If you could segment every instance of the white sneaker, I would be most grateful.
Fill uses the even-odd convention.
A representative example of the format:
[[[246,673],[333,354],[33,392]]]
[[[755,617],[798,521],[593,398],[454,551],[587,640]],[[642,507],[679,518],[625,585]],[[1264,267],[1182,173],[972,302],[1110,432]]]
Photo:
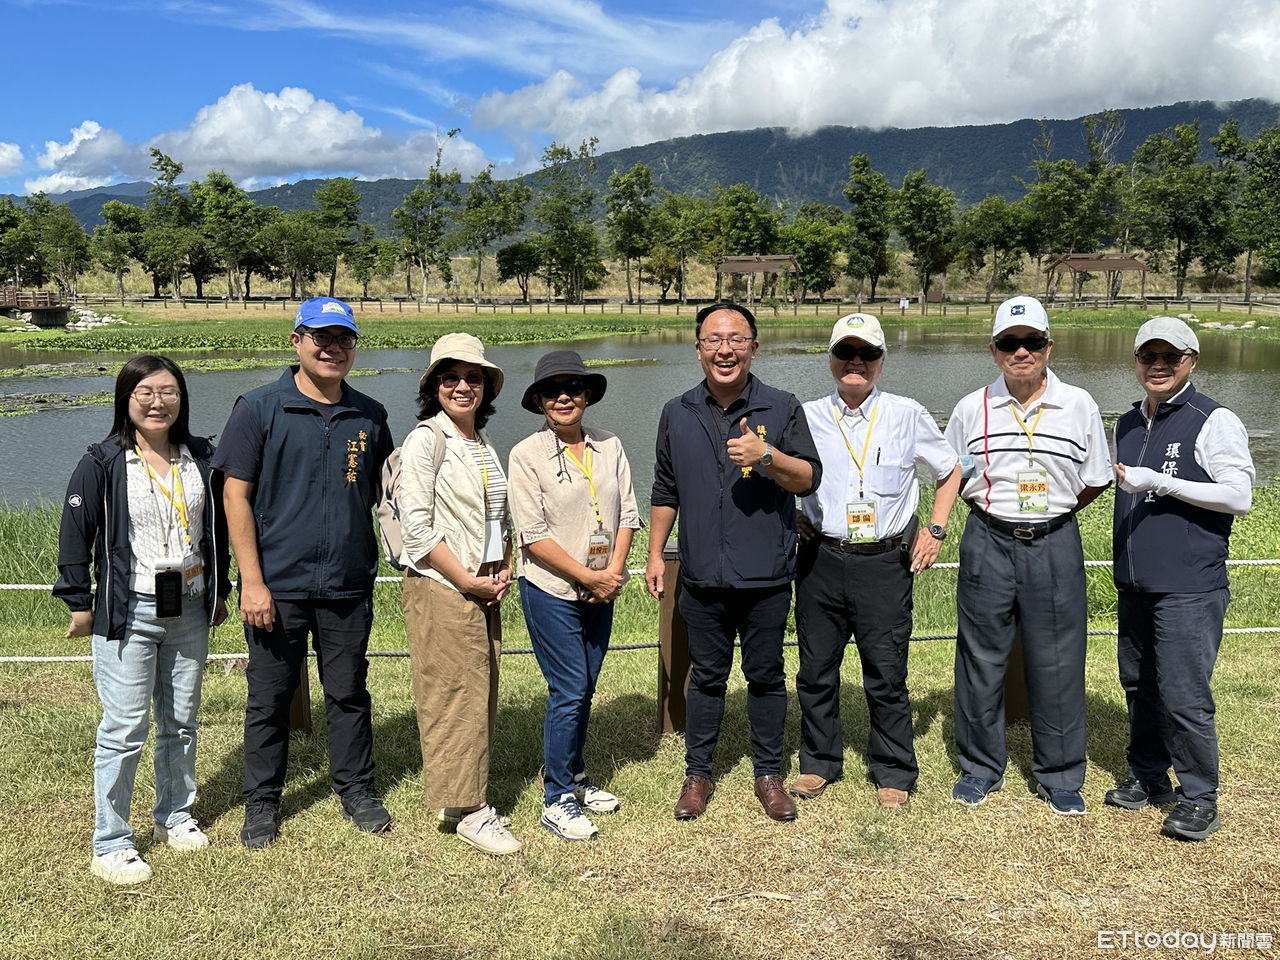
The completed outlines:
[[[617,796],[595,785],[583,774],[579,774],[574,777],[574,795],[578,801],[585,809],[597,814],[608,814],[618,811],[621,806],[621,801]]]
[[[110,883],[120,885],[129,885],[141,883],[149,879],[152,874],[152,869],[141,857],[135,848],[130,847],[100,855],[96,855],[92,858],[90,868],[94,875]]]
[[[197,821],[193,818],[188,818],[170,829],[156,824],[153,833],[153,838],[158,843],[166,843],[174,849],[185,851],[192,851],[207,848],[210,843],[209,838],[199,829]]]
[[[544,806],[540,825],[550,831],[569,841],[579,841],[594,838],[598,833],[598,828],[583,812],[574,794],[565,794],[555,803]]]
[[[509,832],[503,824],[502,819],[493,807],[488,805],[461,818],[458,822],[456,830],[457,836],[481,851],[494,855],[507,855],[516,853],[522,849],[522,843]]]

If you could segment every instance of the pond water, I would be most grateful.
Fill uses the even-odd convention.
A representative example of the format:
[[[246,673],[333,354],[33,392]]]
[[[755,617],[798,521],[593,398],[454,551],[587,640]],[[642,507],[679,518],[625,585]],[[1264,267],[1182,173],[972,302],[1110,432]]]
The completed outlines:
[[[487,354],[504,369],[507,383],[488,431],[504,455],[513,444],[537,427],[539,419],[519,407],[519,398],[532,377],[537,358],[549,350],[569,345],[587,358],[652,358],[657,363],[607,368],[608,394],[588,412],[588,422],[620,434],[632,462],[637,497],[647,504],[657,419],[664,402],[702,379],[689,332],[665,332],[562,344],[547,343],[492,347]],[[111,408],[99,406],[0,418],[0,504],[12,507],[60,499],[71,471],[88,444],[101,439],[110,427]],[[916,398],[942,420],[962,395],[993,380],[997,371],[986,349],[985,324],[974,323],[970,331],[956,326],[891,328],[881,388]],[[1234,410],[1247,426],[1261,484],[1280,473],[1280,442],[1276,435],[1276,410],[1280,400],[1280,343],[1206,335],[1195,380],[1197,387]],[[1104,414],[1124,412],[1139,395],[1132,368],[1132,333],[1120,330],[1063,329],[1056,336],[1052,367],[1063,380],[1091,391]],[[761,330],[761,346],[752,370],[765,381],[808,400],[830,391],[831,383],[824,355],[804,352],[815,344],[825,346],[830,326],[810,329]],[[388,409],[395,436],[402,437],[414,424],[418,373],[427,361],[423,351],[370,350],[360,352],[356,367],[388,371],[351,379],[354,387],[380,400]],[[218,434],[237,395],[279,377],[280,368],[189,374],[193,431],[205,435]],[[0,393],[89,393],[113,390],[113,376],[0,379]],[[46,362],[101,361],[103,354],[21,351],[0,344],[0,368]],[[209,357],[207,353],[172,356],[180,365],[185,356]],[[282,366],[291,354],[281,352]]]

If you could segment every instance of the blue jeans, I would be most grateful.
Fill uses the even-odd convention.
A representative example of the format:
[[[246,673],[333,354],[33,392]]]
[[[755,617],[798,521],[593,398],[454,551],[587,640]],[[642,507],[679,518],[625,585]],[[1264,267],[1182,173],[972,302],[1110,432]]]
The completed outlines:
[[[204,666],[208,651],[209,627],[203,600],[184,597],[182,617],[157,620],[153,596],[137,594],[130,597],[125,636],[116,643],[96,634],[92,639],[94,677],[104,714],[97,732],[94,767],[95,799],[94,855],[135,847],[134,833],[128,822],[138,764],[148,731],[150,707],[154,701],[156,731],[154,750],[155,801],[152,812],[156,824],[170,828],[190,819],[196,791],[196,761],[197,717]]]
[[[610,638],[614,604],[566,600],[556,597],[520,578],[521,603],[535,655],[548,686],[548,697],[544,725],[544,791],[546,802],[554,802],[564,794],[573,792],[574,776],[585,772],[583,754],[593,694]]]
[[[1170,766],[1177,773],[1179,798],[1201,805],[1217,806],[1219,753],[1215,725],[1215,708],[1210,683],[1222,637],[1229,590],[1225,588],[1203,593],[1183,594],[1118,591],[1118,655],[1120,680],[1126,695],[1130,724],[1130,736],[1127,755],[1131,774],[1146,783],[1167,784]]]

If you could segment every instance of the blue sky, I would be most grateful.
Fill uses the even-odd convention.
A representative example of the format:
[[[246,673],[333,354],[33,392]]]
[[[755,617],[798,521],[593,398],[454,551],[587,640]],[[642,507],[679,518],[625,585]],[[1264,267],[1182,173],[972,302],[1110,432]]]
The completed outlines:
[[[6,34],[49,39],[49,43],[7,45],[4,71],[13,91],[0,111],[0,192],[60,191],[147,177],[147,150],[154,145],[184,163],[191,177],[221,168],[250,188],[316,175],[420,177],[443,142],[447,164],[469,175],[493,162],[502,176],[534,167],[546,143],[598,136],[601,151],[673,136],[771,125],[805,131],[832,123],[877,126],[943,125],[1074,116],[1110,107],[1146,106],[1186,99],[1280,98],[1280,0],[1074,0],[822,0],[662,1],[484,0],[448,5],[399,0],[174,0],[168,3],[0,0]]]

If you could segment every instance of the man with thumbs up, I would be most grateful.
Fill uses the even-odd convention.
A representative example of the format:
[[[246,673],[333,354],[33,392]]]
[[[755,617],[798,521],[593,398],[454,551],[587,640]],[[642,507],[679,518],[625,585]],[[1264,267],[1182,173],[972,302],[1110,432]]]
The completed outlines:
[[[681,564],[678,605],[688,629],[691,668],[687,701],[685,778],[674,817],[689,821],[701,815],[714,790],[711,763],[722,720],[735,639],[740,637],[756,794],[767,816],[778,821],[795,820],[796,808],[780,780],[786,700],[782,644],[796,569],[795,495],[807,495],[817,488],[822,470],[800,403],[793,394],[767,386],[749,372],[758,345],[756,320],[748,308],[719,302],[700,310],[695,321],[696,351],[705,376],[700,384],[665,405],[658,428],[646,581],[650,594],[659,599],[677,584],[664,584],[663,548],[679,516],[679,556]]]

